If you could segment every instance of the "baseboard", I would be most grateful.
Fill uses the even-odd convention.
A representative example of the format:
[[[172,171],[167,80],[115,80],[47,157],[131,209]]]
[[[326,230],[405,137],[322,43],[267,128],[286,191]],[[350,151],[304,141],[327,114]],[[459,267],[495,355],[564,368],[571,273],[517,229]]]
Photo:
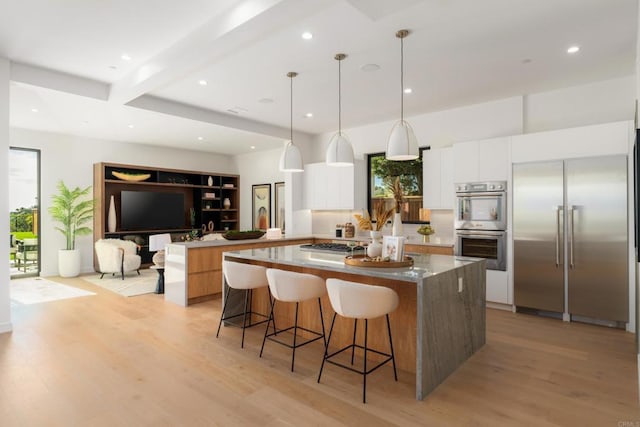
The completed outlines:
[[[5,333],[12,332],[12,326],[11,322],[7,322],[5,323],[0,323],[0,333]]]
[[[507,311],[512,311],[512,305],[508,304],[504,304],[486,301],[486,307],[489,308],[502,310]]]

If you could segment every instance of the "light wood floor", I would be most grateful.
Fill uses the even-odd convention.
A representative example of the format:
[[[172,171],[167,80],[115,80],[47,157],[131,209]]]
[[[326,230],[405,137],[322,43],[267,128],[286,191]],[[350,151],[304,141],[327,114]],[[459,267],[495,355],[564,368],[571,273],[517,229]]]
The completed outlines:
[[[295,374],[289,371],[290,353],[282,346],[268,342],[262,360],[258,357],[263,329],[259,327],[248,330],[244,351],[240,349],[240,329],[223,328],[219,339],[214,338],[220,311],[219,299],[185,308],[166,303],[159,294],[124,298],[79,279],[52,279],[93,291],[98,295],[14,308],[12,314],[14,332],[0,335],[0,426],[251,426],[360,425],[364,426],[459,425],[515,426],[524,425],[601,426],[640,425],[640,412],[637,402],[636,360],[633,335],[622,331],[493,310],[487,312],[487,344],[422,402],[414,400],[413,376],[400,371],[398,384],[393,381],[391,368],[383,367],[370,376],[367,405],[361,403],[361,381],[355,374],[328,365],[321,384],[315,383],[323,347],[318,342],[298,351]]]

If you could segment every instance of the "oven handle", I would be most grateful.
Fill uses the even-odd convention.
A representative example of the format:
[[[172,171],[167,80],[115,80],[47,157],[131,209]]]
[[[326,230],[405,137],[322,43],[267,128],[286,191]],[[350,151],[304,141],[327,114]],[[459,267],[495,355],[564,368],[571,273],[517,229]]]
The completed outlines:
[[[489,231],[465,231],[457,230],[455,234],[459,236],[472,237],[504,237],[507,233],[503,231],[497,231],[493,232]]]
[[[505,196],[506,192],[477,192],[473,193],[456,193],[457,198],[476,197],[490,197],[497,196],[501,197]]]

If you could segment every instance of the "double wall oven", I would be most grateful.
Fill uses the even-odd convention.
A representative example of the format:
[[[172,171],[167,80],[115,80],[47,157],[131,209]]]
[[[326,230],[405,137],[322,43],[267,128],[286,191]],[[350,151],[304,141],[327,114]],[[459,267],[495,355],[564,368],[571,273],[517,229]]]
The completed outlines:
[[[454,215],[454,224],[456,231],[455,255],[462,256],[485,258],[487,262],[487,269],[506,271],[507,214],[506,201],[507,193],[505,181],[495,181],[493,182],[483,182],[456,184],[456,201]]]

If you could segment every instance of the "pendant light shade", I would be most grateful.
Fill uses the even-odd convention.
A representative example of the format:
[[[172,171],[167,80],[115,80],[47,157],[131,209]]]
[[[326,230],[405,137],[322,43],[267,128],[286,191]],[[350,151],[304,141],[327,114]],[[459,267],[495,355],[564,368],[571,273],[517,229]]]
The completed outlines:
[[[298,147],[294,145],[293,140],[293,78],[297,76],[297,72],[289,72],[286,76],[290,78],[290,140],[285,147],[280,157],[279,166],[280,171],[285,172],[303,172],[304,170],[303,162],[301,153]]]
[[[293,144],[292,142],[288,142],[280,157],[279,167],[280,171],[285,172],[303,172],[304,168],[301,153],[298,147]]]
[[[399,121],[395,123],[390,133],[385,157],[388,160],[401,161],[414,160],[419,157],[419,152],[417,140],[413,131],[409,123],[404,120],[404,108],[403,104],[404,96],[404,62],[403,41],[409,34],[409,30],[399,30],[396,34],[396,38],[400,38],[401,44],[401,74],[400,84],[401,104],[401,116]]]
[[[352,146],[348,139],[341,130],[341,61],[346,58],[346,54],[339,53],[334,57],[338,62],[338,120],[339,124],[337,133],[332,136],[326,154],[326,163],[330,166],[351,166],[354,162],[354,156]]]

